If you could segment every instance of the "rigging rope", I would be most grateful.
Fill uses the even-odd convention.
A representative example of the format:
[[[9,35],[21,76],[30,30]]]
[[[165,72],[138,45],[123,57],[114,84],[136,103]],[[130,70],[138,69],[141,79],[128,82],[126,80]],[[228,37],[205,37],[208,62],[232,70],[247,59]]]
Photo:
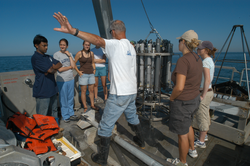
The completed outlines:
[[[154,28],[151,22],[150,21],[150,20],[147,13],[144,5],[142,0],[141,1],[142,5],[144,9],[146,15],[150,25],[151,29],[154,30]]]
[[[155,33],[157,37],[161,39],[162,40],[163,40],[158,32],[153,26],[149,18],[144,5],[142,0],[141,1],[142,5],[144,9],[146,15],[150,25],[151,30],[152,29],[149,34],[146,38],[145,40],[147,40],[147,39],[151,33]]]

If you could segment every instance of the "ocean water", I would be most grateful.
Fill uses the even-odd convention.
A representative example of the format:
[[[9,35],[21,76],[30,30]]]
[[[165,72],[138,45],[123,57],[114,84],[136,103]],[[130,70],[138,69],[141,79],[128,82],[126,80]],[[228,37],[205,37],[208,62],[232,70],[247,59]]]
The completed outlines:
[[[32,70],[31,60],[31,56],[0,56],[0,73],[5,72],[9,72],[25,70]],[[243,53],[239,52],[231,52],[226,54],[226,59],[232,59],[236,61],[242,60],[241,61],[243,62],[244,58]],[[224,66],[235,67],[237,71],[241,72],[245,67],[244,63],[232,63],[224,62]],[[222,69],[220,73],[220,77],[227,77],[231,78],[231,74],[232,74],[231,70],[226,70]],[[180,55],[174,55],[172,59],[172,63],[176,63],[179,57],[182,56],[180,53],[176,53]],[[234,80],[238,82],[239,82],[240,77],[240,73],[235,73],[233,79]],[[215,70],[214,78],[213,82],[214,82],[219,70],[217,67]],[[220,60],[224,58],[225,53],[221,53],[218,59]],[[227,81],[222,79],[218,79],[217,83],[223,82]],[[214,65],[219,66],[220,66],[222,62],[218,62]],[[250,58],[248,54],[246,54],[247,60],[250,60]],[[243,80],[246,80],[245,73],[243,75]],[[215,59],[214,57],[214,61],[217,58],[218,54],[217,52]],[[175,66],[173,64],[172,68],[172,72]],[[247,64],[250,69],[250,65],[248,62]],[[250,78],[250,74],[248,74],[249,80]],[[242,85],[244,86],[247,84],[243,83]],[[99,82],[99,86],[101,84],[100,80]],[[102,90],[102,87],[100,87],[100,90]]]
[[[16,71],[29,70],[33,70],[31,63],[31,57],[33,56],[0,56],[0,75],[3,72],[11,72]],[[103,89],[101,85],[101,79],[99,79],[99,84],[98,91],[103,91]],[[80,65],[78,60],[77,65]],[[109,83],[108,79],[107,78],[107,83]],[[109,85],[106,86],[109,88]],[[75,56],[74,54],[73,56]],[[87,93],[88,95],[88,92]]]

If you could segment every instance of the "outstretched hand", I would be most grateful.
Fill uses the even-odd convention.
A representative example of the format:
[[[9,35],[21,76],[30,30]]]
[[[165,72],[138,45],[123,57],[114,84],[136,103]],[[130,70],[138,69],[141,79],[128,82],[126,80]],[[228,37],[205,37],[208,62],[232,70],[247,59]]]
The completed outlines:
[[[74,34],[75,32],[75,30],[71,25],[68,20],[66,16],[63,16],[59,11],[58,13],[54,13],[53,17],[56,18],[59,23],[60,23],[61,27],[62,28],[54,28],[55,31],[57,31],[65,33]]]

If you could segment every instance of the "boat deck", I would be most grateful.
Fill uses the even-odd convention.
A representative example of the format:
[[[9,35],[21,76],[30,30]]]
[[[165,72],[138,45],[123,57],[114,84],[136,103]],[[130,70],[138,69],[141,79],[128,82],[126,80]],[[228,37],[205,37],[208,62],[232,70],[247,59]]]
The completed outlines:
[[[240,146],[209,134],[208,136],[208,140],[206,143],[207,147],[205,149],[197,148],[198,153],[198,157],[194,159],[187,155],[187,163],[191,166],[202,166],[200,165],[209,166],[246,166],[250,165],[250,160],[249,156],[250,152],[250,138],[248,138],[243,146]],[[177,135],[169,131],[168,124],[168,118],[161,121],[153,122],[151,127],[149,121],[140,118],[142,126],[142,133],[145,139],[146,144],[146,148],[143,150],[138,148],[155,160],[163,165],[170,165],[165,161],[167,157],[168,158],[174,158],[178,157],[178,139]],[[74,122],[64,123],[62,120],[60,126],[64,128],[64,136],[76,146],[82,153],[82,157],[88,164],[94,166],[99,165],[91,161],[91,155],[94,151],[85,143],[84,138],[84,131],[75,124],[78,122]],[[123,114],[116,123],[118,132],[120,136],[128,142],[136,146],[133,142],[133,137],[135,134],[130,127],[127,122]],[[134,156],[129,152],[117,144],[116,144],[118,148],[121,152],[124,157],[131,166],[142,166],[146,165],[140,160]],[[100,114],[105,106],[102,100],[96,104],[100,109],[99,112],[95,112],[97,123],[100,119]],[[110,146],[109,156],[113,158],[116,162],[121,164],[116,154],[118,153],[113,150],[112,146]],[[74,112],[78,115],[80,115],[84,112],[82,108]],[[100,142],[97,136],[95,140],[96,145]]]

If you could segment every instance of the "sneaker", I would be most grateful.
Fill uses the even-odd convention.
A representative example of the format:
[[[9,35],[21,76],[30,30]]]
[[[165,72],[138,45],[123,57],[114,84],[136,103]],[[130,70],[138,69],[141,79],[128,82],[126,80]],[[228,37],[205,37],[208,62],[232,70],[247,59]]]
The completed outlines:
[[[171,163],[172,164],[179,166],[188,166],[188,165],[186,162],[185,164],[181,162],[180,161],[178,158],[173,159],[171,158],[167,158],[166,161]]]
[[[208,141],[208,135],[206,135],[204,141]]]
[[[79,117],[76,115],[72,115],[69,119],[73,121],[75,121],[79,120]]]
[[[198,139],[199,137],[200,132],[196,131],[197,132],[194,132],[195,135]],[[208,135],[206,135],[204,141],[208,141]]]
[[[196,140],[194,143],[194,147],[206,148],[206,146],[205,142],[203,143],[200,142],[200,140]]]
[[[198,154],[195,148],[194,150],[189,149],[188,153],[190,157],[191,156],[193,158],[199,157],[198,156]]]
[[[64,122],[66,123],[70,122],[70,119],[65,119]]]

